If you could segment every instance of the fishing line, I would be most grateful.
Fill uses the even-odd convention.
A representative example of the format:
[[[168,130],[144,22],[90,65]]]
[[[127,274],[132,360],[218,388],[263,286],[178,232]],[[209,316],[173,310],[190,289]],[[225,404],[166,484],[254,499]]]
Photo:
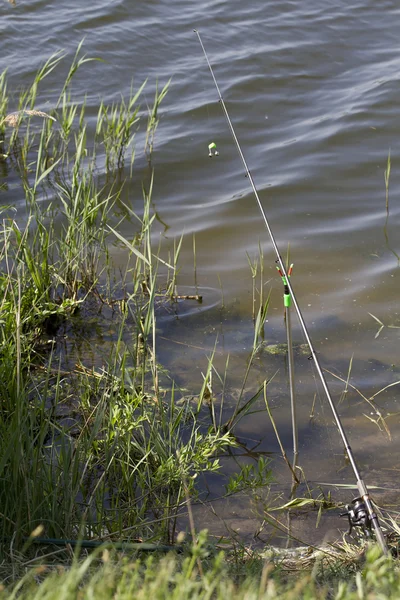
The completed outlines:
[[[194,30],[197,36],[202,49],[219,97],[219,101],[221,105],[238,152],[243,164],[246,175],[249,180],[271,242],[276,255],[276,262],[287,282],[288,289],[303,332],[311,353],[310,357],[313,361],[332,412],[346,451],[355,476],[357,481],[357,488],[365,506],[367,518],[367,524],[373,527],[377,540],[383,552],[387,555],[387,549],[385,539],[371,501],[367,487],[362,479],[356,463],[348,440],[332,398],[323,372],[310,337],[283,260],[281,256],[274,236],[263,207],[254,181],[246,161],[219,87],[199,32]]]

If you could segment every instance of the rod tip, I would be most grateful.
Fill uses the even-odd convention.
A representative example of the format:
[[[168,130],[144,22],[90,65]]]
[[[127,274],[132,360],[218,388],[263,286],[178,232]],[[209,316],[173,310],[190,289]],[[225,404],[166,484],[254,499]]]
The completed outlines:
[[[195,29],[193,29],[193,32],[197,33],[199,32]]]

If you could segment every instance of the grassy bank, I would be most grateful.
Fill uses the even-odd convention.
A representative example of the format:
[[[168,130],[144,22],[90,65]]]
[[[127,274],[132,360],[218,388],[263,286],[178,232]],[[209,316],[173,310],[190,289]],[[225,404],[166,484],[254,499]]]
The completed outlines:
[[[323,558],[311,569],[298,569],[287,570],[285,566],[250,553],[238,556],[219,553],[208,545],[206,535],[201,533],[196,544],[188,547],[183,555],[170,554],[163,557],[157,554],[141,560],[116,554],[104,548],[93,553],[85,559],[70,561],[69,567],[59,560],[57,565],[55,552],[37,558],[37,563],[43,563],[35,568],[33,559],[25,567],[26,574],[14,587],[4,588],[0,591],[0,598],[36,598],[41,600],[86,598],[107,599],[177,598],[221,600],[227,598],[252,600],[271,599],[294,600],[303,599],[324,600],[397,599],[400,582],[400,573],[392,557],[382,557],[377,547],[372,547],[365,553],[358,552],[357,561],[339,559],[324,562]]]

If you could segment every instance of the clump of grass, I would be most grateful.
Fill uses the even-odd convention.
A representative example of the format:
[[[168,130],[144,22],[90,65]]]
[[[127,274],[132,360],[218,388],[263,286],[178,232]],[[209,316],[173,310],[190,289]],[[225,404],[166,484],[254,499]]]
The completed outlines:
[[[161,103],[165,97],[168,91],[170,84],[171,80],[169,80],[166,85],[162,89],[160,93],[157,82],[153,106],[148,108],[148,116],[146,136],[144,149],[146,154],[149,161],[150,162],[153,153],[154,145],[154,140],[155,134],[159,124],[159,110]]]
[[[130,162],[132,167],[134,156],[133,142],[135,134],[134,127],[139,121],[139,108],[137,101],[145,87],[146,81],[135,94],[131,89],[131,97],[127,103],[123,97],[120,102],[116,103],[111,106],[106,105],[102,102],[99,109],[96,132],[97,135],[104,145],[106,157],[106,168],[109,173],[123,167],[125,158],[126,151],[130,148],[132,149]]]
[[[45,537],[76,538],[81,526],[89,539],[149,539],[155,538],[173,543],[176,518],[185,505],[182,478],[186,477],[191,496],[196,496],[195,476],[204,471],[218,471],[219,463],[215,456],[233,443],[228,434],[202,432],[189,404],[177,407],[172,396],[170,403],[158,402],[143,391],[136,390],[111,373],[88,372],[67,374],[54,370],[54,383],[48,373],[45,381],[35,381],[33,376],[22,379],[20,389],[14,389],[15,407],[2,411],[0,453],[1,459],[0,498],[6,519],[2,524],[2,538],[16,534],[19,540],[39,525],[43,525]],[[67,397],[72,396],[67,424],[56,416],[67,407]]]

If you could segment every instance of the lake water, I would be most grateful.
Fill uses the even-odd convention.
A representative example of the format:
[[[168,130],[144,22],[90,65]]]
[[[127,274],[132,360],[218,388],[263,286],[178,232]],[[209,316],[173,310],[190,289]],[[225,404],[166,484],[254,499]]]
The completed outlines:
[[[216,366],[223,372],[228,354],[230,359],[227,387],[234,398],[243,378],[253,339],[251,277],[248,259],[255,260],[263,248],[265,293],[272,292],[265,332],[267,343],[285,342],[282,302],[282,284],[276,272],[274,253],[225,119],[194,28],[199,30],[282,255],[289,249],[294,268],[292,283],[323,367],[346,379],[351,357],[353,362],[350,382],[368,398],[387,385],[400,379],[399,330],[387,326],[400,325],[399,292],[400,216],[398,159],[400,147],[399,93],[400,51],[398,40],[400,9],[396,2],[325,0],[252,2],[157,0],[139,3],[97,1],[92,7],[73,0],[68,3],[18,0],[15,7],[4,0],[0,6],[2,68],[8,67],[10,89],[16,91],[29,83],[40,65],[54,52],[63,48],[71,57],[84,37],[84,53],[104,60],[87,64],[77,75],[73,89],[76,100],[86,97],[93,123],[101,100],[110,103],[129,93],[132,79],[137,87],[148,78],[143,107],[152,101],[156,80],[161,85],[173,79],[162,109],[154,149],[155,184],[154,205],[160,218],[155,233],[165,249],[184,232],[177,291],[190,294],[197,284],[204,298],[202,306],[182,301],[175,314],[159,317],[158,355],[182,385],[198,390],[217,336]],[[300,461],[309,480],[354,483],[353,473],[344,459],[341,441],[309,360],[295,356],[299,410]],[[376,397],[377,406],[388,418],[392,442],[365,415],[375,418],[371,407],[352,389],[338,407],[360,468],[368,484],[397,487],[399,441],[398,389],[395,385]],[[275,376],[268,389],[277,424],[288,452],[291,444],[289,404],[285,356],[260,355],[248,384],[248,398],[265,377]],[[260,451],[278,453],[278,445],[265,412],[244,418],[236,432],[243,443]],[[219,507],[223,517],[247,539],[256,527],[250,502],[245,498]],[[42,84],[39,109],[49,109],[69,66],[68,60]],[[136,168],[128,193],[136,194],[148,164],[138,141]],[[390,150],[392,163],[387,229],[384,174]],[[345,384],[330,378],[334,399],[338,403]],[[198,511],[198,527],[211,524],[209,512]],[[208,144],[216,142],[220,156],[208,158]],[[113,248],[115,263],[123,265],[127,256]],[[293,316],[295,342],[304,342]],[[196,241],[196,279],[193,264],[193,233]],[[288,474],[281,465],[282,485],[288,485]],[[233,461],[224,462],[226,471],[235,470]],[[372,313],[385,325],[377,338],[379,326]],[[128,225],[122,225],[123,234],[129,234]]]

